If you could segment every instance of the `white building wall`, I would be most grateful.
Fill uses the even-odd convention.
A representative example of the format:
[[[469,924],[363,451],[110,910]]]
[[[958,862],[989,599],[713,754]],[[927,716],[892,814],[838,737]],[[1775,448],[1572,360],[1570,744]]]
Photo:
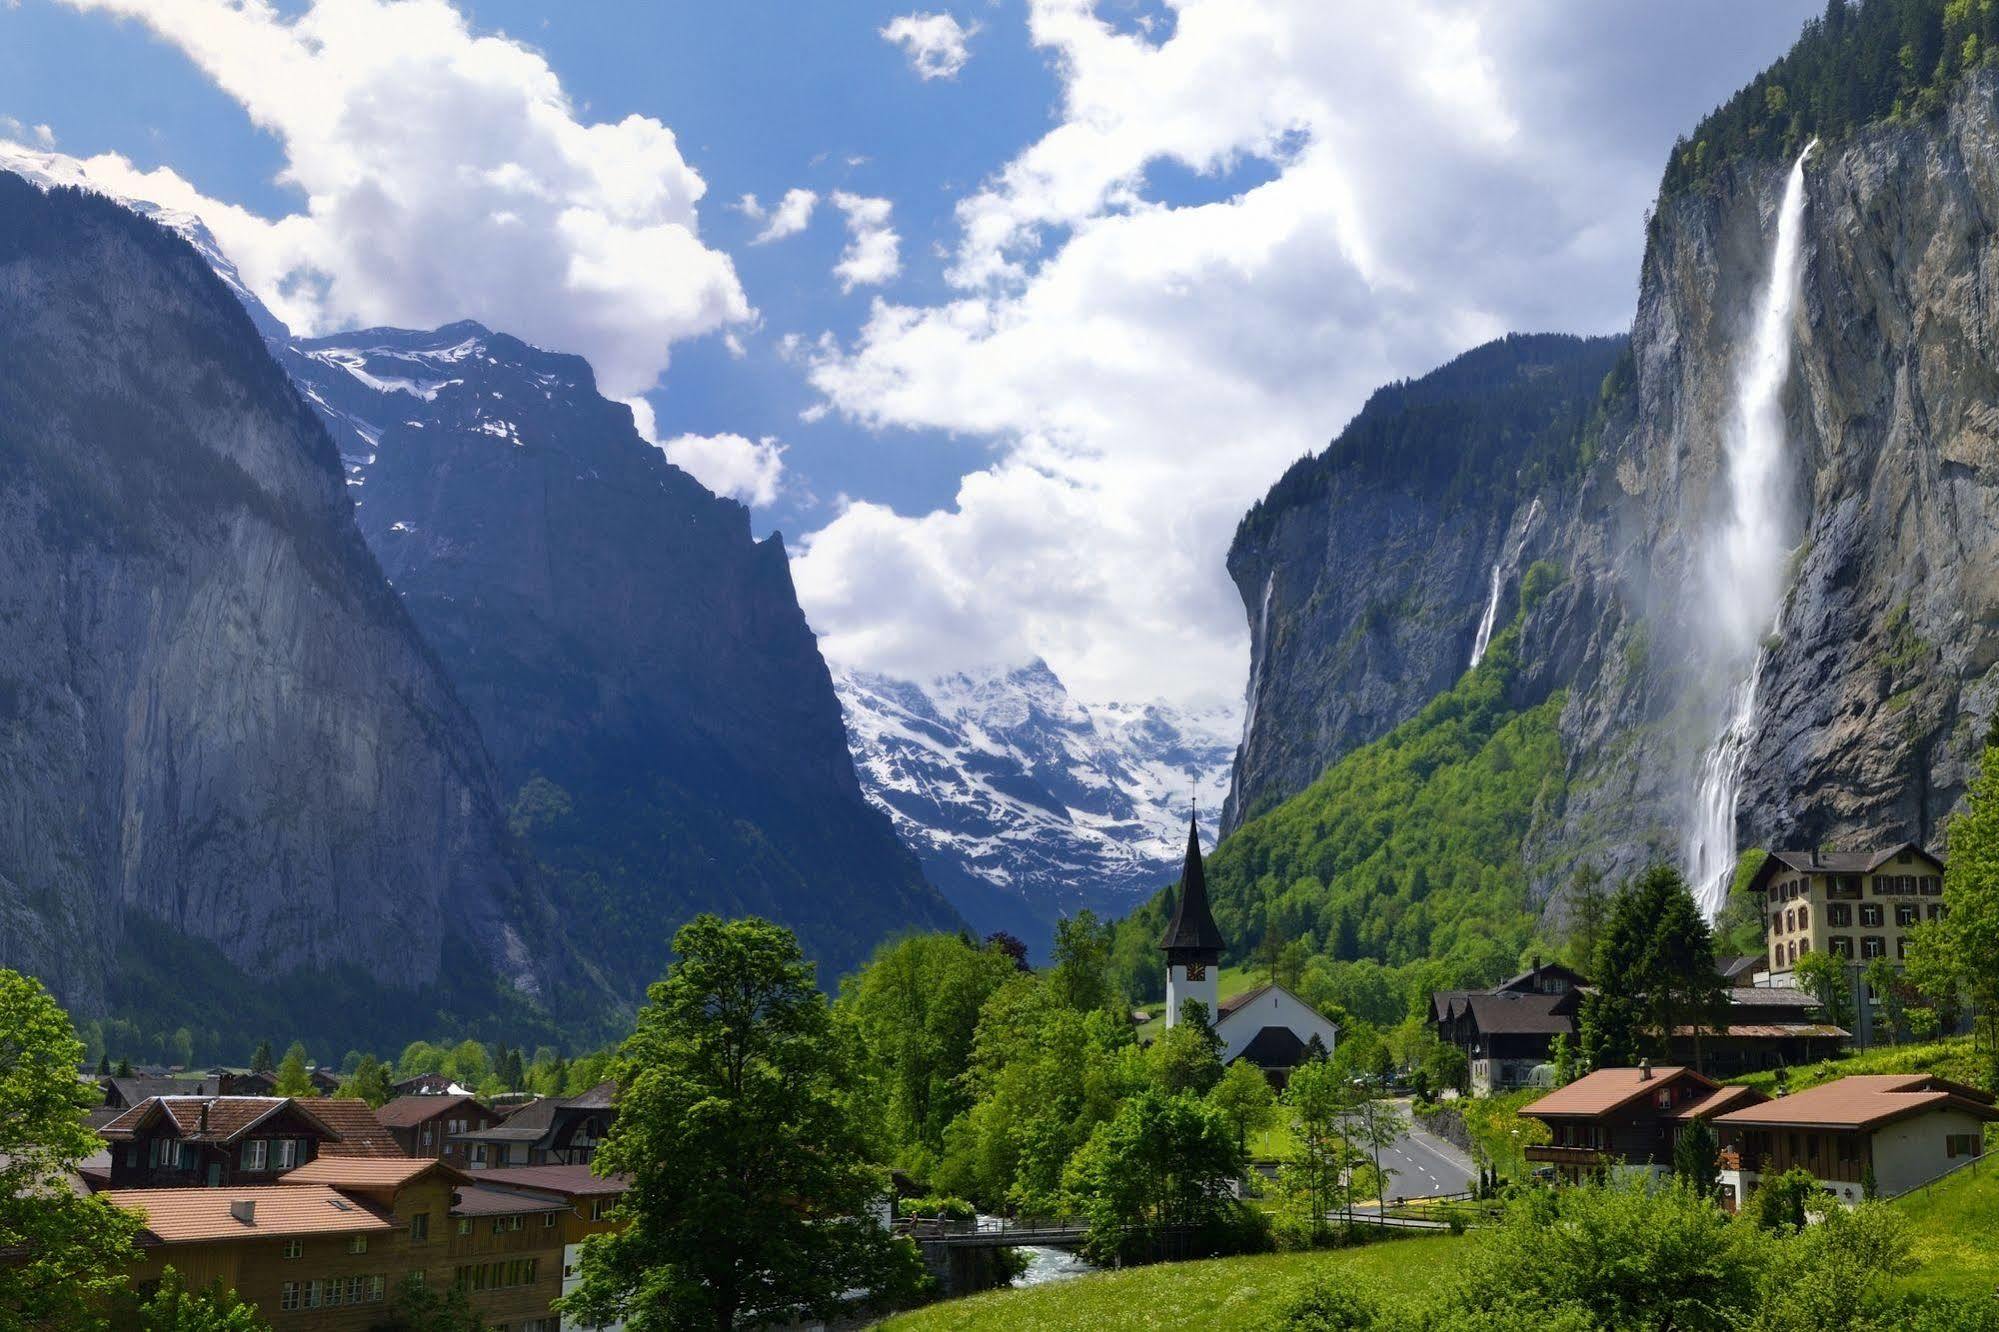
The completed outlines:
[[[1882,1197],[1896,1196],[1941,1175],[1954,1166],[1964,1164],[1965,1157],[1952,1158],[1947,1155],[1946,1140],[1947,1135],[1982,1134],[1983,1122],[1966,1112],[1947,1109],[1913,1116],[1884,1126],[1873,1135],[1873,1155],[1877,1188]]]
[[[1218,985],[1220,967],[1213,965],[1204,967],[1202,979],[1196,980],[1189,979],[1187,967],[1179,964],[1168,965],[1167,973],[1165,1026],[1171,1027],[1177,1025],[1183,1001],[1190,998],[1198,1000],[1205,1005],[1211,1022],[1215,1020],[1219,1012]]]
[[[1265,1027],[1289,1027],[1301,1042],[1308,1042],[1316,1033],[1330,1056],[1335,1047],[1337,1029],[1329,1020],[1288,990],[1273,985],[1250,1002],[1234,1009],[1217,1024],[1217,1032],[1223,1043],[1223,1063],[1236,1059]]]

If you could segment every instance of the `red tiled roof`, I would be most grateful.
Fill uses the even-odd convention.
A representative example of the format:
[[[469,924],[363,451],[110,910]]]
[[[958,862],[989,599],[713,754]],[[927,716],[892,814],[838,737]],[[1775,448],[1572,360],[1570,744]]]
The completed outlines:
[[[394,1230],[394,1221],[376,1210],[327,1186],[262,1185],[249,1187],[112,1190],[97,1195],[119,1206],[146,1214],[146,1230],[153,1242],[173,1244],[246,1238],[270,1238],[332,1233],[362,1233]],[[232,1203],[254,1203],[251,1221],[244,1222],[231,1214]]]
[[[1713,1091],[1719,1085],[1684,1066],[1662,1066],[1650,1069],[1648,1077],[1638,1068],[1613,1068],[1599,1069],[1522,1108],[1519,1113],[1529,1116],[1594,1117],[1602,1115],[1686,1077]]]
[[[340,1131],[316,1113],[317,1107],[309,1109],[285,1098],[217,1096],[153,1097],[117,1116],[98,1131],[110,1140],[127,1140],[162,1117],[170,1120],[176,1136],[187,1141],[222,1143],[232,1142],[290,1106],[310,1123],[334,1136]]]
[[[1843,1078],[1758,1105],[1732,1111],[1717,1117],[1715,1123],[1732,1127],[1869,1128],[1914,1114],[1945,1108],[1961,1111],[1987,1121],[1999,1120],[1990,1095],[1946,1080],[1922,1075],[1868,1075]]]
[[[1845,1029],[1831,1024],[1782,1022],[1778,1023],[1737,1023],[1716,1027],[1703,1027],[1700,1032],[1705,1036],[1722,1036],[1755,1039],[1776,1039],[1798,1037],[1848,1038],[1851,1034]],[[1675,1037],[1690,1037],[1695,1029],[1687,1024],[1674,1028]]]
[[[399,1188],[429,1171],[442,1170],[457,1179],[464,1176],[454,1167],[436,1158],[323,1156],[285,1173],[279,1181],[285,1184],[314,1184],[345,1188]]]
[[[319,1156],[403,1158],[407,1155],[378,1120],[373,1110],[364,1100],[347,1098],[312,1100],[305,1107],[340,1136],[321,1145]]]
[[[1763,1093],[1748,1086],[1731,1085],[1721,1087],[1709,1096],[1688,1105],[1674,1114],[1673,1118],[1682,1121],[1709,1119],[1722,1112],[1770,1099]]]

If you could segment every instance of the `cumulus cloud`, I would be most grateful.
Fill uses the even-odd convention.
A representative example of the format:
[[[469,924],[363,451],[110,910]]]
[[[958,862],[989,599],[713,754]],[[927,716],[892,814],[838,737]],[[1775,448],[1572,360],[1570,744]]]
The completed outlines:
[[[802,232],[808,224],[818,202],[818,196],[815,191],[803,188],[793,188],[787,192],[777,206],[769,211],[766,225],[751,243],[762,244],[782,239]],[[753,217],[762,218],[764,213],[760,210]],[[746,196],[747,200],[754,203],[754,196]]]
[[[892,44],[902,47],[913,70],[924,80],[954,78],[969,60],[969,39],[979,31],[978,25],[962,26],[950,13],[914,13],[896,18],[879,30],[879,36]]]
[[[708,436],[684,434],[665,440],[658,439],[655,411],[649,401],[639,396],[627,400],[639,435],[662,450],[670,461],[717,494],[732,497],[754,506],[770,505],[780,491],[784,469],[782,444],[769,435],[755,441],[731,432]]]
[[[192,211],[205,220],[252,289],[281,317],[303,333],[359,324],[435,325],[465,317],[590,358],[607,390],[623,396],[648,388],[665,372],[671,344],[752,318],[730,259],[700,239],[696,206],[707,188],[666,125],[645,115],[594,123],[579,115],[541,54],[504,37],[477,35],[447,0],[313,0],[293,17],[264,0],[64,0],[74,8],[136,19],[179,48],[281,146],[286,163],[279,180],[304,197],[301,211],[270,219],[207,198],[171,171],[144,172],[115,155],[84,162],[102,187]]]
[[[794,577],[827,654],[844,664],[915,676],[1042,656],[1086,698],[1239,692],[1247,660],[1244,612],[1223,565],[1234,524],[1292,459],[1321,447],[1379,383],[1423,371],[1504,330],[1607,331],[1628,325],[1646,208],[1673,137],[1782,50],[1815,4],[1794,0],[1746,13],[1720,0],[1634,10],[1558,0],[1416,0],[1393,6],[1303,5],[1284,0],[1183,0],[1166,40],[1111,23],[1087,0],[1030,0],[1029,33],[1063,81],[1058,122],[960,203],[948,277],[956,293],[934,305],[877,304],[857,337],[797,344],[828,407],[869,428],[943,431],[992,441],[996,460],[964,479],[951,506],[914,516],[853,504],[799,547]],[[1153,183],[1158,166],[1195,185],[1170,196]],[[1722,25],[1742,39],[1719,54],[1709,38]]]
[[[0,132],[17,141],[29,141],[44,149],[51,147],[56,143],[56,136],[51,126],[45,123],[29,125],[12,116],[0,116]]]
[[[830,200],[844,215],[850,239],[833,271],[840,280],[843,292],[851,292],[856,286],[884,284],[901,272],[899,234],[889,225],[893,206],[888,199],[835,191]]]

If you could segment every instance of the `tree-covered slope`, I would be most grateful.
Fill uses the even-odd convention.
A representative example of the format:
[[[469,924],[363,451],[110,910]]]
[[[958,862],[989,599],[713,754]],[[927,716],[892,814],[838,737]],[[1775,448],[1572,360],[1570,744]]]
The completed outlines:
[[[1523,706],[1512,694],[1518,675],[1518,627],[1500,633],[1481,665],[1392,733],[1347,755],[1298,795],[1235,831],[1206,861],[1212,907],[1235,960],[1251,957],[1268,936],[1341,961],[1373,959],[1393,966],[1434,958],[1460,977],[1497,976],[1513,966],[1533,936],[1537,916],[1521,849],[1537,807],[1560,800],[1565,766],[1556,726],[1563,699],[1559,694]],[[1115,955],[1132,990],[1148,994],[1159,986],[1156,944],[1174,899],[1170,889],[1120,924]],[[1527,578],[1527,597],[1540,592],[1553,571]]]

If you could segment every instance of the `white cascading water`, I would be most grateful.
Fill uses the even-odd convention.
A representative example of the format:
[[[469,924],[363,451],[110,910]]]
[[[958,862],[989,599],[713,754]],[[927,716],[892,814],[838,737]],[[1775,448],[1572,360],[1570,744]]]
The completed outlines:
[[[1688,879],[1706,916],[1712,921],[1724,903],[1737,858],[1735,818],[1737,799],[1754,727],[1765,638],[1777,628],[1790,553],[1789,472],[1783,396],[1791,370],[1794,310],[1801,285],[1805,161],[1817,141],[1807,145],[1790,171],[1779,212],[1769,282],[1758,308],[1751,339],[1740,364],[1737,402],[1724,444],[1729,491],[1727,520],[1710,545],[1708,598],[1698,610],[1710,630],[1713,667],[1736,681],[1727,694],[1724,726],[1700,765],[1693,795],[1685,857]]]
[[[1495,628],[1503,582],[1503,572],[1508,560],[1504,555],[1492,568],[1488,600],[1477,630],[1468,669],[1476,669],[1487,652]],[[1511,553],[1511,562],[1517,566],[1524,551],[1525,544],[1541,507],[1538,495],[1532,502]]]
[[[1496,562],[1492,570],[1488,600],[1476,634],[1469,665],[1469,669],[1476,669],[1483,658],[1489,645],[1496,619],[1502,580],[1502,562]]]

